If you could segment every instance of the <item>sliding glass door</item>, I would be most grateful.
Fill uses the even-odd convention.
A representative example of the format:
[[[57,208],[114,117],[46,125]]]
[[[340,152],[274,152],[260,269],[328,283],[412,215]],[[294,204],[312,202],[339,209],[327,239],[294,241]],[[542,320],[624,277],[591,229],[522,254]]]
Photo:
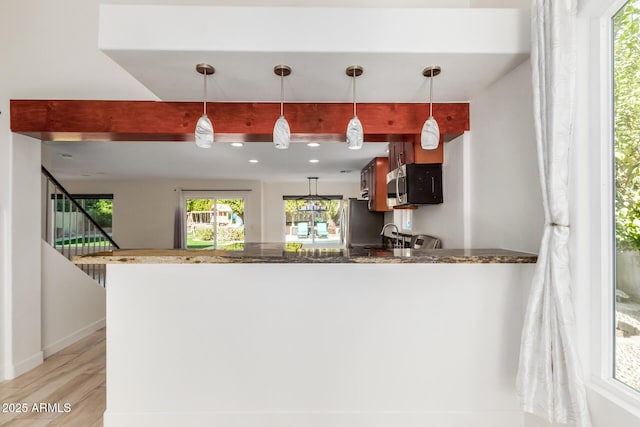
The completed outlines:
[[[298,196],[284,196],[285,212],[285,242],[305,243],[307,247],[311,245],[341,245],[340,222],[342,215],[342,196],[328,197],[314,200],[302,198]]]
[[[205,248],[216,249],[242,249],[245,239],[245,201],[243,197],[231,197],[227,195],[220,195],[213,192],[199,192],[195,194],[185,194],[184,216],[186,225],[187,249],[201,249]]]

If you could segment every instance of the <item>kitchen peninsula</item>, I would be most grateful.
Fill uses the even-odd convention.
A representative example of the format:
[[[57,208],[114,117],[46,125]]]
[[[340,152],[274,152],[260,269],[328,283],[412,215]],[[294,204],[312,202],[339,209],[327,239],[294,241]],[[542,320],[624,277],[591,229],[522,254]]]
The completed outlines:
[[[125,250],[76,258],[75,263],[107,263],[107,409],[104,416],[104,426],[177,425],[268,426],[389,426],[446,425],[455,427],[473,425],[513,426],[522,423],[522,414],[512,393],[524,306],[536,259],[535,255],[501,250],[398,250],[364,249],[342,250],[301,249],[281,243],[247,244],[243,251],[173,250]]]

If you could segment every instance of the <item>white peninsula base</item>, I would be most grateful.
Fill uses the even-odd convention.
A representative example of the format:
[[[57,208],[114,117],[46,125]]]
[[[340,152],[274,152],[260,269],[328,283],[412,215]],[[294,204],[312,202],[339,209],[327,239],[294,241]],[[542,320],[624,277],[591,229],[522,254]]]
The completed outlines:
[[[273,427],[416,427],[523,426],[524,418],[515,398],[515,381],[522,321],[534,264],[270,264],[232,263],[226,264],[108,264],[107,309],[107,407],[104,417],[105,427],[176,426]]]

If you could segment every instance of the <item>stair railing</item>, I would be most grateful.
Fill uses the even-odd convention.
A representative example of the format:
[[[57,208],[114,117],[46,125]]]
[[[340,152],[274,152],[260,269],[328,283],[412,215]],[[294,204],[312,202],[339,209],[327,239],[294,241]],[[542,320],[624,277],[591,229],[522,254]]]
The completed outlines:
[[[70,260],[75,256],[85,255],[94,253],[111,251],[120,248],[108,233],[86,211],[52,175],[46,168],[42,165],[43,215],[43,239],[64,256]],[[106,265],[81,264],[76,266],[104,287],[106,283]]]

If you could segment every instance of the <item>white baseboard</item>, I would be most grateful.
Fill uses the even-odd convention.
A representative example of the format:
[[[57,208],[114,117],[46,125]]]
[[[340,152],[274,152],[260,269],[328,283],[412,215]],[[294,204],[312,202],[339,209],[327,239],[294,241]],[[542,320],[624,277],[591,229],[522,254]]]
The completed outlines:
[[[67,347],[72,344],[106,326],[106,319],[102,318],[62,338],[51,344],[47,345],[43,348],[44,358],[48,357]]]
[[[42,364],[44,358],[42,350],[41,351],[20,362],[9,367],[6,372],[6,379],[13,379],[34,368]]]
[[[403,427],[445,426],[450,427],[524,427],[524,413],[515,411],[495,412],[368,412],[355,413],[351,412],[244,412],[184,412],[180,413],[170,412],[110,412],[106,410],[103,419],[105,427],[172,427],[177,425],[193,427],[202,426],[249,427],[270,427],[293,426],[318,427],[386,427],[390,426]]]

